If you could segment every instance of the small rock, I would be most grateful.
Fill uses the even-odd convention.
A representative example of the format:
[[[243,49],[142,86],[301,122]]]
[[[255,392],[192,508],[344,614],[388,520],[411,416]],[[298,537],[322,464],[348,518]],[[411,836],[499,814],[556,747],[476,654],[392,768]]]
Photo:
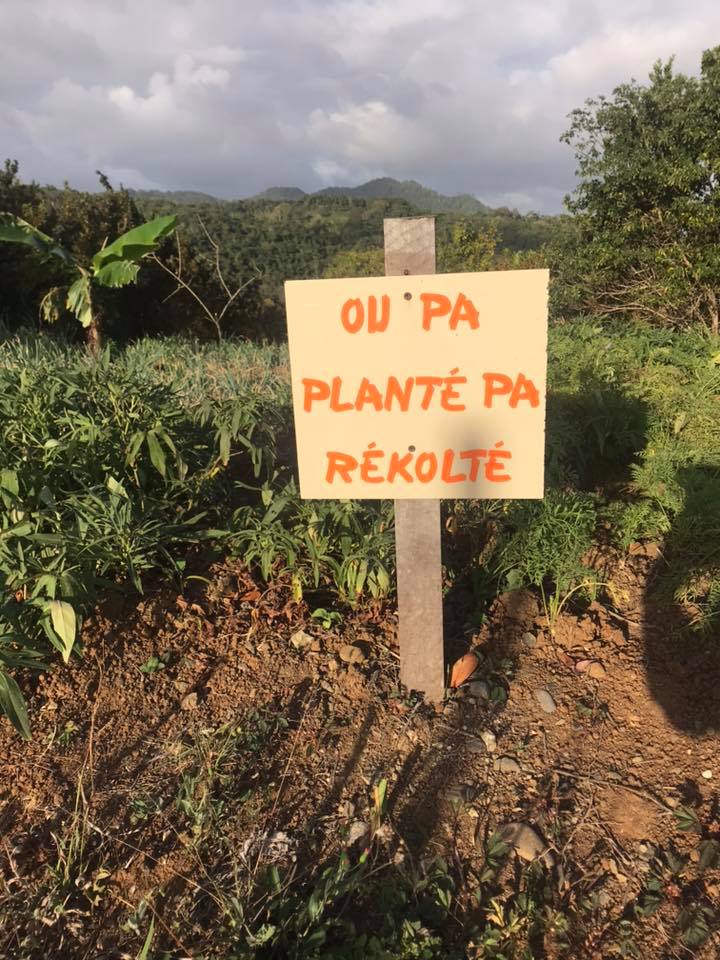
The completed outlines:
[[[602,664],[598,661],[592,661],[587,670],[587,675],[594,679],[603,679],[607,676],[607,672]]]
[[[631,758],[631,762],[633,766],[639,766],[643,764],[644,758],[640,755],[636,755]]]
[[[315,641],[316,640],[302,629],[295,632],[290,638],[290,642],[296,649],[301,650],[312,646]]]
[[[347,841],[348,845],[352,845],[369,836],[369,828],[367,824],[361,820],[355,820],[350,825],[348,832]]]
[[[470,803],[475,795],[475,786],[465,783],[459,783],[450,786],[445,792],[445,797],[448,801],[453,802]]]
[[[522,772],[522,769],[518,762],[510,757],[504,756],[496,759],[493,763],[493,769],[500,772],[507,773],[518,773]]]
[[[191,692],[181,699],[180,706],[183,711],[191,711],[196,709],[198,705],[198,697],[197,692]]]
[[[327,664],[327,672],[332,673],[337,672],[339,664],[335,658],[330,658]]]
[[[531,649],[537,645],[537,637],[531,632],[527,631],[522,635],[521,640],[522,644],[528,649]]]
[[[648,864],[655,856],[657,852],[654,846],[649,843],[640,843],[638,846],[638,859]]]
[[[242,844],[239,851],[242,858],[245,862],[260,860],[269,863],[278,862],[288,858],[295,859],[295,842],[284,831],[266,832],[254,834]]]
[[[467,687],[467,696],[480,700],[488,700],[489,698],[490,692],[488,684],[482,680],[477,680],[471,682]]]
[[[556,859],[536,829],[525,823],[515,822],[502,825],[498,828],[497,832],[503,842],[513,847],[519,856],[526,861],[532,861],[540,858],[546,866],[552,867]]]
[[[461,721],[462,713],[460,704],[455,700],[449,700],[445,702],[443,709],[443,714],[450,725],[459,726]]]
[[[713,775],[711,770],[707,769],[703,771],[701,775],[704,779],[708,780],[712,779]]]
[[[546,713],[551,714],[555,712],[556,708],[556,704],[551,694],[545,688],[537,688],[534,692],[535,697],[541,708]]]
[[[360,647],[352,645],[345,645],[340,649],[339,654],[341,660],[348,664],[359,664],[364,662],[366,658]]]
[[[479,736],[485,746],[488,753],[493,753],[497,748],[497,740],[495,734],[488,730],[484,730],[479,733]]]

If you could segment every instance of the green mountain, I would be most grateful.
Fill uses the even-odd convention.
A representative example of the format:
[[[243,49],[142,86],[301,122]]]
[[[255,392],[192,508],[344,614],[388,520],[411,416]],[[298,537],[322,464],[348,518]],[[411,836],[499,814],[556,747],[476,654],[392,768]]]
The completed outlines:
[[[347,196],[368,199],[380,198],[405,200],[424,213],[455,213],[470,214],[490,212],[490,208],[474,197],[468,194],[446,196],[413,180],[400,181],[393,178],[385,177],[376,179],[356,187],[331,187],[317,192],[319,195],[338,196]]]
[[[267,200],[275,202],[280,202],[301,200],[307,196],[306,192],[299,188],[295,187],[271,187],[251,198],[254,200]]]
[[[413,180],[400,181],[389,176],[372,180],[355,187],[329,187],[312,194],[307,194],[299,188],[291,187],[272,187],[251,198],[255,200],[268,200],[276,202],[301,200],[309,196],[320,197],[347,197],[361,199],[393,199],[404,200],[416,208],[419,213],[437,214],[441,213],[474,214],[491,212],[491,208],[469,194],[446,196]]]

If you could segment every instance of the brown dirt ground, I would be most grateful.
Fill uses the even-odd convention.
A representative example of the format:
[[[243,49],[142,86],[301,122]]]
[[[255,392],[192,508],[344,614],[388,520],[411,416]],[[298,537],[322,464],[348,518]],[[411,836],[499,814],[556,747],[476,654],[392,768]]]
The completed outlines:
[[[641,895],[652,856],[662,850],[692,851],[698,834],[678,832],[676,809],[693,808],[708,837],[718,837],[720,671],[716,659],[717,638],[680,639],[687,611],[653,605],[647,588],[662,557],[658,545],[635,545],[628,556],[601,550],[593,560],[611,586],[604,603],[596,602],[580,614],[563,610],[553,636],[533,594],[520,591],[497,598],[481,630],[473,635],[457,610],[448,612],[452,658],[472,646],[482,657],[478,675],[506,697],[489,703],[460,689],[439,709],[406,697],[398,687],[394,610],[379,605],[349,614],[340,626],[326,631],[282,587],[260,588],[244,567],[227,562],[213,570],[208,588],[194,586],[181,596],[160,585],[139,604],[108,600],[83,626],[83,658],[38,679],[30,700],[34,739],[23,744],[4,721],[0,726],[0,914],[12,919],[0,935],[0,957],[135,957],[142,941],[125,951],[120,930],[139,902],[163,889],[166,919],[192,889],[210,885],[209,866],[198,861],[191,839],[162,813],[148,820],[137,815],[139,799],[160,797],[189,768],[189,746],[223,724],[240,725],[250,716],[282,717],[245,773],[246,787],[261,786],[249,818],[237,824],[236,844],[269,831],[285,832],[299,861],[320,859],[336,847],[351,822],[368,817],[370,788],[381,776],[388,780],[388,830],[395,848],[417,855],[441,853],[467,875],[483,867],[482,841],[502,822],[521,821],[535,825],[555,853],[555,882],[561,892],[577,887],[600,894],[604,913],[571,955],[590,959],[613,955],[608,937],[613,922]],[[675,922],[684,891],[672,886],[661,909],[637,928],[640,956],[688,957],[678,943]],[[49,871],[62,872],[72,858],[87,887],[81,910],[75,893],[58,904],[46,882]],[[692,882],[697,902],[718,900],[718,872],[710,870]],[[194,956],[193,947],[161,923],[171,956]],[[363,662],[348,666],[338,654],[348,643],[360,647]],[[555,698],[555,713],[543,713],[534,692],[542,686]],[[497,751],[490,756],[475,734],[488,730],[497,735]],[[167,668],[143,674],[140,664],[167,654]],[[82,823],[83,850],[68,852],[67,838]],[[504,773],[493,764],[499,756],[515,758],[521,770]],[[302,627],[315,641],[299,650],[289,640]],[[719,940],[712,936],[696,956],[717,957]],[[449,799],[464,784],[464,803]],[[556,956],[551,941],[538,956]]]

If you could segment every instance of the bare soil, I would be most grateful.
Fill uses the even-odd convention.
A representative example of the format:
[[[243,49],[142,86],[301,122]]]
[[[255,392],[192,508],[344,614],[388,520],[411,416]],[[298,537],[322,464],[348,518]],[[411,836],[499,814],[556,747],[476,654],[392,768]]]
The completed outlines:
[[[249,796],[244,815],[226,825],[227,839],[239,852],[257,837],[277,837],[299,864],[317,862],[342,846],[353,824],[367,822],[372,784],[385,777],[389,783],[385,840],[390,854],[422,858],[441,853],[466,879],[482,872],[485,839],[503,822],[533,825],[552,852],[553,883],[565,898],[575,889],[597,894],[602,907],[568,954],[549,936],[535,948],[537,957],[599,958],[616,955],[614,924],[642,900],[649,876],[667,850],[696,859],[699,833],[677,829],[683,808],[693,811],[706,839],[718,838],[720,655],[717,636],[696,637],[686,629],[693,611],[656,602],[651,585],[662,558],[661,546],[636,544],[628,554],[600,550],[593,560],[610,586],[603,600],[581,610],[563,609],[552,631],[535,595],[521,590],[498,597],[479,633],[469,628],[469,607],[459,601],[447,611],[449,658],[475,648],[491,700],[463,686],[436,708],[399,689],[394,609],[382,604],[350,612],[340,625],[325,631],[281,584],[269,589],[256,583],[245,568],[228,562],[211,571],[209,586],[197,582],[180,595],[161,583],[137,605],[121,599],[106,602],[83,625],[83,657],[28,683],[34,738],[24,744],[4,721],[0,726],[0,914],[8,918],[0,939],[0,957],[135,957],[139,948],[127,921],[142,900],[155,901],[159,934],[170,956],[211,956],[213,914],[182,935],[172,920],[188,899],[216,883],[218,862],[200,857],[192,835],[204,826],[177,816],[178,785],[192,774],[195,791],[202,780],[196,768],[209,732],[264,720],[263,740],[235,786]],[[676,917],[686,902],[713,904],[719,898],[720,876],[713,868],[666,885],[662,905],[652,916],[636,923],[634,936],[642,957],[720,956],[715,933],[698,949],[682,947]],[[557,708],[547,714],[537,699],[539,689],[550,694]],[[493,732],[498,748],[489,753],[479,733]],[[163,658],[164,668],[141,672],[151,657]]]

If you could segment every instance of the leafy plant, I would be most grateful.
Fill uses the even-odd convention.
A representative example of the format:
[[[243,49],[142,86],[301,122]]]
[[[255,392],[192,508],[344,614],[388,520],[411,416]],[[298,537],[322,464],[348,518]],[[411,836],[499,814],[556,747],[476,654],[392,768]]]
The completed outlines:
[[[22,244],[31,248],[43,259],[58,258],[75,278],[66,289],[52,286],[41,301],[41,313],[46,322],[56,322],[64,308],[70,311],[88,332],[88,343],[94,352],[100,351],[102,338],[100,316],[94,302],[94,287],[118,288],[136,282],[141,259],[156,250],[158,245],[175,227],[176,219],[174,215],[156,218],[127,232],[97,252],[87,264],[83,264],[49,236],[18,216],[8,213],[0,213],[0,241]]]
[[[583,563],[583,557],[591,545],[597,517],[593,498],[586,494],[549,490],[544,500],[537,502],[519,502],[509,506],[508,519],[512,532],[498,553],[494,566],[509,589],[532,584],[540,589],[548,618],[553,622],[567,598],[574,592],[593,589],[594,575]]]

